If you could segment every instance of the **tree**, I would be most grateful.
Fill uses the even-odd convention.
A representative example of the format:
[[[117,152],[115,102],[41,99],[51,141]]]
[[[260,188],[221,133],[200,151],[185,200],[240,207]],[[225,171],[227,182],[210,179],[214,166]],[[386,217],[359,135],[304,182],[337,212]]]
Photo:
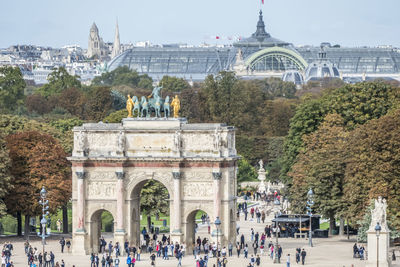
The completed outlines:
[[[190,86],[188,82],[185,79],[176,77],[175,77],[164,75],[159,84],[162,86],[165,93],[168,93],[172,94],[177,93],[189,88]]]
[[[87,100],[86,107],[86,111],[85,118],[89,120],[99,121],[101,120],[109,113],[112,108],[112,104],[113,100],[111,96],[110,89],[107,87],[95,87],[90,94],[92,96]]]
[[[64,67],[60,67],[55,69],[49,74],[47,79],[48,83],[44,85],[36,91],[42,95],[46,98],[47,98],[52,95],[56,95],[61,93],[64,90],[68,88],[81,88],[81,83],[79,80],[80,77],[75,75],[74,76],[70,75]]]
[[[265,107],[263,111],[264,116],[263,117],[262,122],[260,126],[263,133],[267,136],[286,136],[288,133],[290,124],[290,120],[294,115],[297,102],[296,100],[289,100],[280,98],[280,99],[269,100],[265,101]]]
[[[259,81],[258,82],[269,99],[272,99],[276,97],[295,98],[296,89],[296,85],[294,84],[295,83],[282,81],[282,80],[283,79],[271,77],[273,78],[269,78]]]
[[[127,118],[128,114],[128,112],[126,109],[123,109],[116,111],[110,114],[102,120],[105,122],[108,123],[121,123],[121,122],[123,118]],[[137,111],[135,111],[135,114],[132,115],[135,116],[137,115]]]
[[[40,133],[35,131],[17,133],[7,136],[7,147],[10,151],[12,182],[14,188],[8,192],[5,201],[7,208],[11,213],[15,214],[19,212],[25,215],[25,237],[27,237],[29,230],[29,217],[40,214],[40,209],[38,203],[38,195],[42,186],[45,186],[49,193],[50,203],[50,212],[53,212],[64,205],[71,198],[71,190],[70,167],[63,149],[55,139],[49,135]]]
[[[25,104],[28,112],[31,113],[35,112],[41,115],[42,115],[49,112],[54,108],[50,106],[48,102],[42,95],[38,94],[34,94],[29,96],[28,96],[25,101]]]
[[[250,165],[248,161],[243,157],[238,161],[238,167],[237,182],[240,183],[246,181],[257,181],[257,173],[254,167]]]
[[[9,152],[7,148],[4,136],[0,133],[0,216],[4,215],[6,210],[6,207],[4,203],[4,197],[7,193],[8,191],[12,189],[12,185],[10,183],[12,179],[12,177],[10,171],[11,163],[9,157]]]
[[[99,86],[113,86],[124,85],[132,87],[137,87],[149,89],[152,88],[152,78],[145,74],[140,76],[137,71],[129,69],[129,66],[121,66],[112,71],[103,73],[101,76],[95,77],[92,81],[92,85]]]
[[[4,113],[16,111],[18,107],[24,103],[24,89],[26,85],[19,67],[4,66],[0,68],[0,112]]]
[[[77,116],[82,119],[84,115],[84,109],[86,101],[86,97],[84,95],[79,89],[74,87],[70,87],[63,90],[57,97],[57,106],[62,108],[66,110],[71,114]]]
[[[147,221],[148,229],[150,229],[151,221],[151,216],[162,213],[163,214],[169,214],[169,205],[168,200],[169,196],[167,188],[159,182],[154,180],[149,180],[143,187],[141,191],[140,210],[144,212],[147,216]]]
[[[46,133],[57,139],[61,144],[65,151],[72,151],[72,140],[70,136],[64,134],[58,130],[46,123],[34,120],[30,120],[27,118],[19,116],[7,115],[0,115],[0,134],[4,134],[6,136],[17,132],[30,131],[37,131],[41,132]]]
[[[400,97],[400,89],[382,81],[375,81],[373,82],[366,82],[355,84],[349,84],[333,90],[328,90],[325,95],[317,99],[307,96],[304,98],[302,103],[297,107],[296,112],[291,121],[289,133],[285,141],[285,152],[282,161],[282,167],[281,178],[290,188],[291,180],[287,175],[295,161],[296,157],[303,145],[302,136],[314,132],[318,127],[325,115],[332,113],[336,113],[341,116],[347,129],[353,129],[358,125],[363,124],[372,119],[380,117],[384,115],[391,109],[399,105]]]
[[[328,114],[318,129],[318,130],[311,134],[304,137],[305,147],[303,153],[299,154],[299,157],[294,167],[295,172],[289,173],[293,180],[293,185],[290,189],[292,199],[297,199],[302,198],[309,188],[313,189],[315,196],[315,204],[314,208],[321,214],[330,219],[330,235],[335,227],[335,219],[336,215],[342,215],[347,207],[343,192],[346,163],[346,148],[348,136],[348,132],[345,131],[343,119],[338,114]],[[304,181],[295,181],[295,179],[304,179]]]
[[[346,171],[345,181],[346,181],[344,189],[346,198],[349,203],[347,215],[354,222],[361,220],[364,214],[365,209],[369,204],[371,199],[375,199],[379,196],[386,198],[388,205],[388,213],[387,218],[392,229],[400,230],[400,197],[398,193],[400,189],[400,142],[399,138],[400,134],[400,108],[378,119],[374,119],[363,125],[355,129],[352,133],[347,147],[349,155]]]

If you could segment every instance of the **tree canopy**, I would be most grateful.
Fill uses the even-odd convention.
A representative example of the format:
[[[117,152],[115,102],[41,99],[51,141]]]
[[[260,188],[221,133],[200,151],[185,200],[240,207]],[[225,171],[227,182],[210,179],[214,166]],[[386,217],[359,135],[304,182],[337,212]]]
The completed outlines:
[[[24,102],[24,89],[26,85],[21,72],[18,67],[5,66],[1,66],[0,69],[0,113],[9,113],[17,110],[19,106],[21,106]]]

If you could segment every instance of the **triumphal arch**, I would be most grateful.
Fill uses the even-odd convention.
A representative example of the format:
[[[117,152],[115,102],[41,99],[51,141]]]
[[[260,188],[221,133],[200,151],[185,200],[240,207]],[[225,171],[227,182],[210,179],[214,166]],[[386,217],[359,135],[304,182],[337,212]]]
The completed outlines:
[[[234,243],[236,239],[236,194],[237,156],[235,146],[235,128],[221,124],[213,124],[209,123],[189,124],[185,118],[126,118],[120,123],[87,123],[73,129],[74,135],[74,149],[71,157],[73,189],[72,201],[73,205],[73,252],[78,254],[98,252],[101,220],[98,215],[105,210],[110,212],[114,218],[114,230],[113,243],[118,242],[123,246],[125,239],[137,245],[140,239],[140,192],[143,185],[152,178],[160,182],[168,189],[170,208],[170,236],[173,241],[184,242],[190,246],[194,241],[194,214],[199,210],[203,210],[210,216],[212,236],[217,237],[224,244],[230,241]],[[213,222],[218,215],[222,223],[218,231]]]

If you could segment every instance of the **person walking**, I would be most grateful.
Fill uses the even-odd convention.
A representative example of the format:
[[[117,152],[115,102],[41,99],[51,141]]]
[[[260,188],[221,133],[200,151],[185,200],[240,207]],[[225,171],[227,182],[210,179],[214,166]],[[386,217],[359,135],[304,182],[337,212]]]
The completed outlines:
[[[223,267],[226,267],[227,266],[227,262],[228,262],[227,258],[224,256],[222,260],[222,263]]]
[[[307,254],[305,250],[303,248],[301,252],[301,257],[302,265],[306,264],[305,263],[306,254]]]
[[[65,244],[66,244],[66,242],[64,238],[65,237],[61,237],[60,241],[59,242],[61,246],[61,253],[63,253]]]
[[[176,256],[178,260],[178,262],[177,267],[182,267],[182,262],[181,264],[182,258],[182,251],[180,250],[179,249]]]
[[[240,238],[240,242],[241,248],[244,248],[245,242],[245,238],[243,233]]]
[[[238,258],[239,258],[241,250],[241,246],[238,241],[236,246],[237,252],[237,254]]]
[[[287,262],[286,260],[287,266],[288,267],[290,267],[290,254],[288,254],[287,257]]]
[[[154,253],[150,256],[151,264],[151,266],[155,266],[155,263],[156,257]]]
[[[229,242],[228,247],[228,256],[231,257],[232,255],[233,246],[231,242]]]
[[[248,258],[248,248],[247,243],[244,248],[244,258]]]
[[[256,260],[256,265],[259,266],[260,266],[261,262],[261,260],[260,255],[257,255],[256,259],[255,262]]]

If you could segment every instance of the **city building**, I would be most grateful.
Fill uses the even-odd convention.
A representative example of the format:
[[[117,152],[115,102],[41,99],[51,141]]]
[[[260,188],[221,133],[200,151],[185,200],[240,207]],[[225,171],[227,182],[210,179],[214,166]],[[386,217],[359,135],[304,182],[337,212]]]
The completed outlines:
[[[323,42],[320,47],[308,46],[297,47],[290,43],[272,37],[265,29],[262,12],[260,10],[256,30],[250,37],[242,39],[230,46],[209,46],[205,45],[197,47],[174,45],[153,46],[145,45],[128,49],[111,60],[108,65],[109,72],[120,66],[127,66],[143,74],[147,74],[156,80],[160,79],[165,75],[181,77],[186,79],[203,80],[208,74],[216,74],[221,71],[228,70],[235,71],[238,76],[249,79],[271,77],[281,77],[288,72],[302,74],[302,79],[295,75],[293,79],[306,81],[326,77],[339,77],[346,81],[358,81],[379,78],[400,80],[400,50],[389,46],[348,48]],[[324,56],[322,66],[320,56],[322,48]],[[329,76],[326,71],[325,67],[329,68]]]

